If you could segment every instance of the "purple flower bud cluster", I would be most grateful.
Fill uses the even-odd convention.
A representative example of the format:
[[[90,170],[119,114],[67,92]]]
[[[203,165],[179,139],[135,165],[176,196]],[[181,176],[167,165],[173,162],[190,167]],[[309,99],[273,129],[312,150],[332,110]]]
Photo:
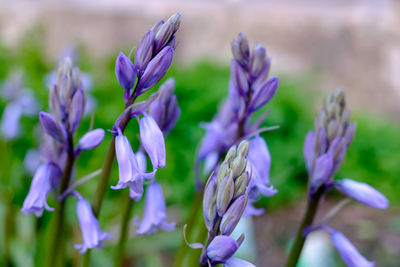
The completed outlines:
[[[124,98],[126,103],[132,104],[134,99],[151,88],[158,83],[165,74],[172,62],[176,45],[176,38],[175,34],[179,28],[180,24],[180,16],[177,12],[166,21],[162,20],[156,23],[141,39],[136,50],[134,62],[128,57],[121,52],[116,60],[115,73],[119,83],[125,91]]]
[[[250,51],[248,40],[244,34],[240,33],[237,40],[232,40],[232,51],[234,58],[231,63],[231,72],[229,86],[229,97],[223,104],[211,123],[206,125],[207,132],[201,143],[198,155],[199,160],[206,160],[206,166],[215,166],[218,156],[225,152],[238,141],[250,136],[255,135],[257,136],[250,141],[249,164],[253,172],[253,178],[249,185],[249,194],[248,205],[245,212],[245,216],[259,215],[263,213],[263,209],[256,209],[252,205],[261,195],[270,197],[277,192],[270,184],[269,177],[269,172],[271,159],[267,145],[264,139],[258,135],[260,125],[265,118],[265,114],[261,116],[251,125],[250,121],[253,113],[267,104],[275,94],[278,87],[278,77],[268,78],[270,67],[270,60],[266,54],[266,50],[258,43],[255,44],[253,50]]]
[[[155,181],[155,176],[157,169],[166,167],[166,155],[164,138],[177,122],[180,112],[174,92],[174,81],[171,77],[162,85],[157,93],[152,96],[142,108],[134,108],[133,113],[139,110],[144,115],[139,119],[140,140],[142,144],[135,155],[127,137],[123,135],[121,130],[117,128],[118,133],[115,142],[116,155],[119,168],[119,181],[117,185],[110,188],[115,189],[121,189],[127,187],[130,189],[130,197],[136,201],[140,200],[144,192],[144,186],[145,182],[149,183],[146,190],[144,217],[141,222],[135,217],[135,222],[139,227],[136,234],[150,234],[155,232],[159,229],[166,231],[174,230],[175,224],[166,222],[166,206],[161,186]],[[146,172],[147,166],[144,150],[149,157],[152,164],[152,172]]]
[[[307,134],[304,146],[304,154],[307,170],[310,176],[310,193],[313,194],[321,186],[331,182],[333,176],[339,168],[345,156],[348,147],[353,139],[355,131],[355,124],[349,122],[350,113],[345,104],[345,97],[342,89],[338,89],[335,93],[330,93],[325,99],[323,107],[315,121],[315,130],[311,131]]]
[[[213,119],[206,127],[207,132],[200,147],[198,156],[202,161],[213,155],[225,152],[238,140],[246,136],[254,134],[258,130],[259,126],[263,119],[258,120],[254,123],[250,125],[250,119],[252,114],[267,104],[275,94],[278,87],[278,77],[268,78],[270,67],[270,60],[267,56],[265,48],[258,43],[255,44],[253,50],[250,51],[248,40],[244,34],[240,33],[237,40],[232,40],[232,51],[234,58],[231,63],[231,72],[229,86],[229,97],[222,105],[218,112]]]
[[[39,105],[37,101],[33,96],[31,90],[23,87],[24,85],[23,77],[22,73],[12,73],[10,77],[6,80],[3,83],[0,87],[0,97],[7,102],[7,104],[2,114],[1,121],[1,133],[4,139],[10,140],[15,139],[19,137],[21,132],[20,120],[22,116],[27,116],[31,117],[37,114],[39,109]]]
[[[304,147],[304,154],[307,170],[309,174],[309,201],[315,201],[316,198],[320,198],[333,188],[346,196],[363,204],[378,209],[386,209],[389,204],[387,198],[375,189],[367,184],[348,179],[334,180],[333,177],[339,168],[345,156],[348,147],[353,139],[355,131],[355,124],[349,122],[350,112],[346,109],[345,102],[345,96],[342,89],[338,89],[334,93],[330,93],[326,98],[322,109],[315,121],[315,130],[309,132],[306,137]],[[348,239],[338,232],[324,225],[310,228],[315,230],[319,229],[323,229],[330,233],[332,241],[344,262],[350,267],[363,266],[374,266],[374,263],[368,261],[362,257]]]
[[[248,141],[243,141],[237,146],[232,146],[229,150],[217,173],[213,173],[210,177],[205,188],[203,202],[203,213],[206,226],[208,230],[208,240],[206,245],[196,244],[189,245],[194,248],[203,248],[203,252],[200,261],[201,264],[208,264],[212,267],[222,263],[228,266],[235,266],[234,263],[242,260],[231,258],[244,240],[244,234],[237,241],[230,236],[239,222],[246,207],[249,191],[248,187],[251,179],[251,172],[247,171],[246,168],[248,163],[247,159],[250,145]],[[241,266],[252,266],[249,262],[248,265]]]
[[[66,189],[59,185],[62,183],[68,186],[70,178],[62,176],[67,164],[68,159],[71,165],[83,150],[91,150],[100,144],[104,137],[105,133],[103,129],[98,129],[92,130],[83,135],[75,146],[73,136],[80,123],[83,113],[85,105],[85,93],[82,87],[79,68],[72,66],[72,62],[69,58],[65,58],[61,63],[58,70],[57,82],[50,90],[50,106],[53,113],[39,112],[39,119],[45,135],[40,152],[44,161],[38,168],[33,178],[29,192],[24,202],[22,211],[27,214],[33,213],[37,216],[41,216],[44,209],[49,210],[54,210],[47,205],[47,197],[52,190],[58,190],[61,195]],[[108,234],[102,233],[89,205],[77,192],[71,192],[79,198],[77,208],[77,212],[81,227],[84,243],[79,246],[83,254],[88,248],[99,247],[102,245],[102,240],[109,236]],[[59,181],[62,179],[68,179],[65,181]],[[58,199],[58,201],[64,201],[64,199]]]

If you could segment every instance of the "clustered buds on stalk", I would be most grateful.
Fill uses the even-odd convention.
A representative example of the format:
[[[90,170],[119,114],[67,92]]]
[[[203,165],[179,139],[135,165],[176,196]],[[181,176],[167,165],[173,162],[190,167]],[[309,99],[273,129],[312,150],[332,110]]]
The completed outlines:
[[[331,181],[332,177],[338,170],[345,156],[348,147],[353,139],[355,131],[355,124],[349,122],[350,113],[345,104],[345,97],[342,89],[338,89],[335,93],[330,93],[325,99],[323,107],[315,121],[315,130],[308,132],[304,147],[304,153],[307,169],[310,175],[310,194],[315,193],[319,187]]]
[[[307,170],[309,174],[309,201],[317,201],[331,189],[334,188],[343,194],[350,198],[368,206],[379,209],[386,209],[389,205],[387,198],[375,189],[367,184],[355,181],[350,179],[334,180],[333,177],[338,170],[345,156],[348,147],[353,139],[355,132],[355,124],[349,122],[350,112],[346,109],[344,92],[339,88],[336,92],[328,94],[326,98],[322,109],[315,121],[315,130],[309,132],[306,137],[304,147],[304,154]],[[307,234],[315,230],[322,229],[330,233],[332,241],[344,262],[350,267],[365,266],[374,266],[374,263],[366,260],[347,239],[340,233],[324,225],[309,227]]]
[[[238,140],[251,136],[256,135],[256,137],[250,141],[250,149],[249,160],[255,172],[255,177],[249,186],[250,191],[248,207],[245,212],[246,216],[259,215],[263,213],[263,209],[256,209],[250,204],[257,200],[260,195],[271,196],[277,192],[270,184],[269,177],[270,156],[266,142],[258,134],[264,129],[260,129],[260,125],[267,114],[262,115],[254,122],[250,124],[251,115],[269,102],[275,94],[278,87],[278,77],[268,78],[270,67],[270,60],[266,54],[266,50],[257,42],[251,52],[248,41],[244,33],[239,33],[238,39],[232,40],[232,51],[234,58],[231,63],[231,72],[229,86],[229,96],[213,119],[212,122],[206,125],[207,132],[202,141],[198,154],[198,159],[206,161],[206,166],[215,166],[218,155],[224,153]]]
[[[79,68],[73,67],[72,62],[69,58],[65,58],[61,63],[58,70],[57,81],[50,90],[50,95],[49,102],[52,113],[40,112],[39,117],[41,125],[45,134],[44,141],[41,148],[41,154],[45,162],[39,166],[33,178],[30,190],[23,204],[22,212],[28,214],[33,213],[38,217],[42,215],[43,209],[54,210],[47,205],[47,197],[52,190],[58,190],[60,195],[58,201],[65,201],[63,194],[69,185],[70,179],[70,175],[62,176],[66,169],[67,158],[69,158],[71,172],[73,163],[83,150],[91,150],[100,144],[104,137],[105,133],[103,129],[98,129],[92,130],[83,135],[75,147],[74,144],[74,134],[80,123],[85,106],[85,92],[83,91]],[[102,247],[102,241],[109,234],[101,233],[97,221],[93,215],[89,204],[76,192],[72,192],[73,195],[79,195],[77,209],[78,217],[81,223],[81,228],[84,241],[81,252],[85,252],[87,248]],[[60,182],[61,177],[66,180]]]
[[[208,264],[212,267],[222,263],[226,266],[235,266],[234,263],[241,262],[247,266],[253,266],[252,264],[232,257],[243,241],[245,236],[242,234],[237,241],[230,236],[241,218],[246,206],[248,197],[248,187],[251,177],[251,171],[246,170],[247,164],[247,158],[249,151],[249,141],[243,141],[237,146],[232,146],[228,151],[224,161],[221,164],[218,172],[211,175],[206,185],[203,200],[203,213],[206,226],[208,230],[208,240],[205,246],[198,243],[188,245],[193,248],[202,248],[203,252],[200,261],[201,264]]]
[[[132,104],[135,98],[148,90],[158,83],[165,74],[172,62],[176,45],[176,38],[175,34],[179,28],[180,24],[180,14],[176,13],[170,17],[166,22],[162,20],[156,23],[142,38],[138,45],[135,55],[134,64],[128,56],[125,56],[121,51],[116,61],[115,74],[121,86],[125,91],[124,98],[126,103]]]

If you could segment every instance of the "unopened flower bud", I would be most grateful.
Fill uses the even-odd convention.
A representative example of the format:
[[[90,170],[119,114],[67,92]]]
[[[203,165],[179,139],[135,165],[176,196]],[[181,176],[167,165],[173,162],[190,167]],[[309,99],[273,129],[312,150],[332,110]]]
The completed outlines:
[[[216,198],[217,182],[215,178],[215,175],[212,175],[209,179],[205,188],[203,200],[203,213],[206,226],[210,232],[213,228],[217,217],[216,202]]]
[[[224,214],[230,203],[233,197],[234,191],[234,182],[232,176],[226,176],[218,185],[216,202],[218,215],[221,216]]]
[[[240,176],[235,180],[234,187],[234,194],[233,199],[234,199],[244,194],[245,193],[250,180],[250,177],[248,172],[243,172],[241,176]]]
[[[238,150],[237,148],[238,153],[242,155],[243,157],[247,157],[248,155],[250,145],[248,141],[246,140],[242,141],[238,146]]]
[[[219,184],[225,177],[229,175],[229,166],[228,162],[224,161],[221,165],[218,171],[217,176],[217,180]]]
[[[228,209],[223,216],[221,221],[220,228],[221,234],[229,236],[233,231],[241,218],[242,215],[247,203],[247,194],[244,194],[235,200]]]
[[[138,45],[135,56],[135,66],[139,74],[141,75],[148,63],[151,59],[153,54],[154,38],[155,38],[154,34],[152,30],[149,30],[142,38]]]
[[[241,175],[245,169],[247,164],[247,162],[246,158],[239,154],[233,161],[232,164],[232,174],[235,178]]]

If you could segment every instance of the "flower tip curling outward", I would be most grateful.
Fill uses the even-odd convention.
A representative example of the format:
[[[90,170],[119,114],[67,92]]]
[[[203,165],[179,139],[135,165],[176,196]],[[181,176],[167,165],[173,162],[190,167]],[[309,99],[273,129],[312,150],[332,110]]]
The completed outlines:
[[[175,222],[170,223],[166,221],[166,206],[161,186],[154,182],[147,187],[145,199],[145,209],[143,218],[140,223],[135,217],[135,224],[139,226],[138,230],[135,232],[138,234],[152,234],[156,232],[160,229],[164,231],[172,231],[175,227]]]
[[[336,189],[345,195],[363,204],[374,208],[381,209],[385,209],[389,206],[389,202],[387,198],[381,193],[369,185],[364,183],[359,182],[349,179],[344,179],[335,182]]]
[[[139,125],[140,129],[140,135],[141,141],[145,149],[151,160],[153,166],[153,170],[160,168],[164,168],[166,164],[166,155],[164,137],[159,127],[154,119],[150,115],[145,115],[140,121]]]
[[[27,214],[34,213],[39,218],[42,214],[44,209],[50,211],[55,210],[47,205],[47,197],[50,192],[52,188],[52,181],[58,179],[61,175],[61,171],[54,165],[49,163],[45,163],[40,165],[35,174],[33,178],[29,192],[27,196],[24,201],[21,211]]]
[[[115,68],[115,73],[119,83],[124,90],[129,91],[131,90],[135,82],[136,78],[136,73],[135,68],[132,62],[124,53],[120,52],[117,58]]]
[[[339,253],[341,258],[345,262],[348,267],[371,267],[376,266],[374,262],[369,261],[362,256],[348,239],[341,233],[337,231],[330,229],[330,233],[332,242],[335,247]]]
[[[80,224],[82,234],[83,238],[83,244],[76,244],[73,246],[77,249],[80,249],[81,254],[85,253],[87,249],[98,248],[103,248],[103,241],[112,237],[112,235],[108,233],[101,231],[99,224],[97,220],[92,211],[91,205],[86,199],[80,198],[77,203],[77,213]]]

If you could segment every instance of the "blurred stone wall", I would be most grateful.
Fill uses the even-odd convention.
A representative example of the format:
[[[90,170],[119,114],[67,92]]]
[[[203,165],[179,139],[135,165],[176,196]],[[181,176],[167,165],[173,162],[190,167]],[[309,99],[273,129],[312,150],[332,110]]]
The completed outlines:
[[[321,75],[314,87],[326,91],[340,86],[346,89],[352,107],[367,109],[371,112],[398,118],[400,113],[400,2],[393,0],[339,0],[335,1],[289,0],[274,1],[240,0],[223,1],[199,0],[146,0],[112,0],[61,1],[37,0],[14,1],[0,0],[0,37],[7,45],[16,45],[25,32],[35,25],[41,25],[45,39],[46,51],[54,59],[67,44],[76,43],[84,46],[86,51],[96,57],[117,53],[121,49],[129,52],[129,47],[137,43],[142,34],[159,18],[166,18],[172,13],[177,11],[182,14],[182,28],[179,34],[179,44],[177,60],[185,64],[189,64],[199,59],[208,58],[229,64],[230,56],[230,41],[240,31],[245,32],[252,42],[259,41],[265,46],[273,60],[273,73],[281,73],[291,75],[299,75],[312,71],[318,71]],[[304,88],[308,94],[315,91]]]

